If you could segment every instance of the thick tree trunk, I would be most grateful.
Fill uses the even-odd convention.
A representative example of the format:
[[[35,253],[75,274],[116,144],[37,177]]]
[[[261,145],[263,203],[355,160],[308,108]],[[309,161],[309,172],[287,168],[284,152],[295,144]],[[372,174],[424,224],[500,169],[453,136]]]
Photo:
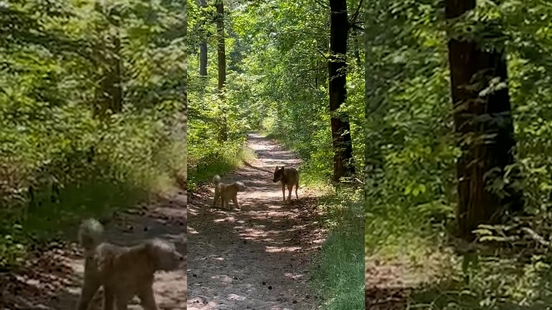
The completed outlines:
[[[458,191],[459,197],[457,215],[460,231],[464,238],[473,239],[473,231],[481,223],[495,223],[501,220],[503,212],[508,209],[519,212],[523,207],[522,192],[510,186],[505,186],[500,194],[488,187],[496,180],[502,180],[505,173],[505,167],[514,163],[513,151],[515,146],[511,108],[507,85],[486,93],[481,91],[489,90],[489,86],[497,80],[502,83],[507,83],[507,68],[504,53],[498,50],[483,50],[479,43],[459,38],[451,38],[448,43],[451,78],[452,98],[455,111],[454,115],[455,131],[460,137],[462,154],[457,163]],[[446,0],[446,19],[455,18],[476,7],[476,0]]]
[[[224,95],[224,91],[226,79],[226,66],[225,43],[224,18],[224,7],[223,0],[217,0],[216,5],[217,19],[216,23],[217,25],[217,43],[218,71],[218,88],[220,95],[221,100],[225,100]],[[228,140],[228,130],[227,119],[225,111],[222,111],[221,123],[220,127],[219,136],[219,141],[224,142]]]
[[[346,90],[346,72],[347,66],[346,62],[347,44],[349,25],[346,0],[330,0],[331,17],[330,20],[330,58],[328,62],[329,76],[329,90],[331,121],[332,137],[334,152],[334,165],[333,180],[338,182],[341,177],[349,176],[355,172],[352,154],[352,144],[348,116],[344,113],[338,113],[337,111],[346,100],[347,95]]]
[[[199,72],[200,76],[205,77],[207,76],[207,43],[205,38],[203,38],[203,40],[200,44],[200,70]],[[207,7],[207,1],[205,0],[200,0],[200,6],[203,8]]]
[[[207,77],[207,43],[205,42],[201,42],[200,45],[200,70],[199,72],[200,76],[205,77]]]

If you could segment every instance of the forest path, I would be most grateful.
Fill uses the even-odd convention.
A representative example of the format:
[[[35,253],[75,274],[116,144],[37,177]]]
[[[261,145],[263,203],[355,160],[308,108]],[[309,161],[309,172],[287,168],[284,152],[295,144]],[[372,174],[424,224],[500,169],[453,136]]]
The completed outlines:
[[[0,309],[51,310],[68,310],[76,308],[83,280],[84,264],[81,248],[74,242],[59,241],[50,244],[48,249],[38,252],[36,256],[28,261],[27,267],[15,274],[0,274]],[[155,204],[114,213],[105,226],[104,240],[120,245],[128,246],[136,244],[149,238],[160,237],[173,242],[179,252],[186,256],[186,207],[187,199],[185,191],[180,190]],[[154,286],[155,296],[159,309],[167,310],[186,309],[187,295],[187,282],[186,265],[173,272],[160,272],[156,273]],[[101,304],[102,295],[101,290],[96,295],[89,310],[97,310],[102,309]],[[136,297],[129,306],[130,310],[142,309]],[[77,236],[77,227],[66,239],[75,240]]]
[[[258,134],[248,134],[248,147],[255,151],[257,159],[243,168],[229,175],[222,176],[222,182],[242,181],[247,187],[247,191],[237,194],[241,209],[226,210],[211,207],[214,193],[213,184],[208,184],[194,193],[189,193],[188,252],[188,273],[190,277],[188,284],[188,310],[230,310],[255,309],[259,310],[314,309],[317,303],[307,284],[312,259],[324,240],[320,223],[316,214],[317,197],[315,192],[299,188],[299,201],[292,195],[292,204],[283,204],[280,184],[273,183],[273,171],[276,165],[283,165],[297,167],[299,161],[293,153],[283,149],[274,142]]]

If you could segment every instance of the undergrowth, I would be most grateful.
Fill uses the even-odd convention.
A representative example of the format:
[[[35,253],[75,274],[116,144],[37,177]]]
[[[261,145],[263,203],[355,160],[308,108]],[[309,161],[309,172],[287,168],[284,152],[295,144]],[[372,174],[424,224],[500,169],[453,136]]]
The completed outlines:
[[[252,160],[255,156],[254,152],[246,146],[244,142],[240,141],[239,143],[227,143],[223,145],[207,145],[198,143],[188,146],[190,150],[188,156],[188,190],[193,191],[200,183],[207,182],[211,182],[214,175],[222,175],[242,167],[244,163]]]
[[[0,267],[13,268],[20,264],[29,248],[46,241],[61,237],[85,217],[106,217],[114,210],[128,208],[148,201],[151,196],[173,190],[177,185],[177,179],[182,177],[186,161],[186,149],[184,141],[161,123],[152,120],[153,115],[143,111],[139,113],[129,113],[115,117],[110,122],[99,122],[84,110],[68,111],[57,111],[67,117],[57,121],[55,133],[45,134],[40,127],[36,129],[31,127],[23,131],[12,131],[11,141],[5,140],[2,146],[6,148],[0,159],[1,179],[6,180],[1,188],[2,200],[0,233],[3,237],[0,241]],[[5,132],[14,127],[7,124]],[[19,142],[32,140],[34,144]],[[70,113],[79,113],[78,117]]]
[[[322,309],[336,309],[349,310],[364,309],[364,258],[363,254],[364,242],[363,228],[364,224],[362,195],[360,191],[347,190],[335,195],[321,197],[319,207],[326,211],[325,225],[329,230],[329,234],[319,254],[316,258],[316,263],[313,270],[314,278],[312,285],[317,288],[319,294],[323,296],[321,304]]]
[[[532,35],[549,29],[550,8],[537,1],[522,2],[504,1],[499,4],[478,2],[474,16],[480,24],[497,23],[505,35],[504,44],[508,67],[508,86],[517,143],[516,160],[523,172],[523,190],[526,201],[527,221],[512,221],[502,227],[486,227],[478,243],[470,244],[456,239],[454,218],[458,200],[456,163],[461,151],[454,136],[449,65],[446,29],[436,26],[443,21],[439,6],[417,3],[404,10],[396,10],[394,6],[404,4],[400,1],[375,1],[366,11],[366,46],[367,94],[366,150],[373,169],[366,176],[367,187],[366,216],[366,263],[378,260],[385,263],[399,261],[408,266],[407,272],[415,274],[418,284],[423,284],[412,296],[411,309],[546,309],[550,304],[551,287],[550,278],[552,256],[548,245],[538,244],[519,226],[529,227],[550,241],[550,177],[552,169],[550,158],[550,110],[550,70],[541,71],[543,59],[549,59],[549,53],[534,53],[532,46],[551,46],[550,36],[540,37]],[[540,11],[545,18],[534,18],[530,11]],[[478,33],[474,38],[484,38],[488,33]],[[412,18],[411,10],[415,10],[419,18]],[[428,273],[436,276],[427,278]]]

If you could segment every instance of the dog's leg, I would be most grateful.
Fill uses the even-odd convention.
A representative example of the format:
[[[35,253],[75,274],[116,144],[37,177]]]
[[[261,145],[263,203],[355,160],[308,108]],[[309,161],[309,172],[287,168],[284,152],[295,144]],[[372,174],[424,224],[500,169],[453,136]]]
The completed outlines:
[[[104,286],[104,303],[103,310],[113,310],[114,302],[114,293],[112,289],[109,289]]]
[[[297,192],[299,184],[298,181],[295,186],[295,189],[296,199],[298,199],[298,196]]]
[[[282,182],[282,190],[283,200],[285,203],[285,184],[286,183]]]
[[[215,195],[213,203],[213,207],[216,207],[216,204],[219,198],[220,198],[220,194],[218,190],[216,188],[215,193]]]
[[[289,186],[288,187],[288,201],[292,200],[291,199],[291,197],[292,189],[293,185]]]
[[[100,281],[91,277],[86,278],[86,271],[85,273],[85,277],[84,284],[82,290],[81,296],[79,300],[78,306],[78,310],[87,310],[90,302],[92,299],[94,295],[100,286]]]
[[[237,194],[233,196],[232,199],[233,202],[236,208],[240,208],[239,203],[238,205],[237,195]]]
[[[155,301],[154,293],[150,285],[144,292],[142,292],[139,296],[141,303],[142,307],[146,310],[158,310],[158,308]]]

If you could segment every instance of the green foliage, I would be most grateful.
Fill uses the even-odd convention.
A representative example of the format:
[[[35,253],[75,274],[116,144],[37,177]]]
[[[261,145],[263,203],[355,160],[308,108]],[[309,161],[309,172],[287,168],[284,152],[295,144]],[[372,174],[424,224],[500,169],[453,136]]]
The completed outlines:
[[[227,67],[226,86],[221,94],[217,88],[217,35],[212,17],[214,7],[202,8],[194,1],[189,1],[189,25],[192,34],[188,39],[193,48],[189,60],[190,104],[188,129],[189,153],[188,168],[191,187],[199,182],[211,180],[212,176],[232,170],[248,155],[242,153],[246,133],[253,130],[262,131],[298,153],[303,161],[301,168],[301,184],[328,186],[333,169],[333,161],[328,92],[328,35],[329,7],[321,2],[287,0],[274,2],[225,3],[225,36]],[[363,262],[360,254],[362,247],[362,216],[358,200],[361,194],[357,193],[352,197],[335,197],[327,202],[332,233],[322,252],[320,260],[325,267],[320,271],[318,286],[323,288],[320,293],[330,297],[325,302],[324,309],[360,309],[363,303]],[[357,171],[362,171],[364,147],[363,134],[364,112],[363,105],[364,91],[363,62],[360,41],[362,33],[351,29],[349,46],[347,80],[348,99],[341,109],[349,113],[355,163]],[[205,41],[208,47],[207,77],[199,76],[199,43]],[[358,5],[358,1],[349,1],[350,17]],[[228,133],[228,140],[221,139],[221,133]]]
[[[366,20],[367,135],[366,142],[367,161],[372,165],[367,176],[366,227],[367,256],[407,257],[421,257],[428,250],[443,251],[441,246],[453,226],[454,210],[456,205],[455,160],[458,155],[452,127],[446,28],[440,6],[432,2],[383,0],[367,3]],[[528,201],[527,210],[538,218],[549,218],[551,162],[548,157],[550,142],[549,125],[552,115],[550,111],[550,49],[552,45],[549,34],[551,7],[539,1],[506,1],[477,1],[478,8],[456,24],[452,35],[460,34],[477,40],[487,47],[505,48],[508,56],[509,74],[509,90],[511,98],[518,146],[517,160],[524,173],[524,194]],[[546,262],[550,255],[528,262],[519,257],[503,253],[479,253],[479,265],[460,269],[460,258],[450,253],[442,253],[454,262],[446,282],[434,283],[435,291],[426,290],[415,296],[416,307],[428,309],[538,309],[549,302],[548,281],[550,270]],[[465,284],[465,278],[468,274],[471,280]],[[527,247],[523,250],[532,253],[533,249]]]
[[[194,57],[188,57],[189,69],[189,97],[188,148],[188,169],[189,185],[192,190],[200,182],[211,181],[213,175],[226,173],[240,166],[244,160],[251,159],[253,155],[244,149],[247,131],[259,128],[255,124],[259,122],[260,113],[256,112],[260,108],[254,99],[256,95],[251,86],[251,77],[246,74],[242,73],[238,61],[241,46],[237,43],[231,19],[225,16],[225,43],[227,54],[231,59],[228,63],[225,88],[220,92],[217,87],[217,45],[214,18],[216,14],[212,2],[205,8],[200,7],[195,1],[188,1],[189,10],[188,15],[189,21],[188,26],[192,35],[187,38],[189,43],[197,48],[202,41],[208,45],[207,59],[208,63],[207,70],[208,76],[204,77],[199,75],[199,65],[198,48],[191,49],[190,53]],[[226,5],[226,11],[232,12],[237,4]]]
[[[0,33],[0,141],[0,218],[0,247],[1,267],[17,264],[27,246],[36,241],[52,237],[87,216],[103,216],[116,208],[125,208],[146,200],[150,193],[169,189],[185,168],[186,150],[180,123],[182,118],[182,84],[185,74],[182,62],[184,56],[182,4],[151,3],[146,6],[139,1],[97,3],[93,1],[48,2],[46,7],[42,1],[9,1],[1,4]],[[109,85],[109,78],[114,76],[121,81],[122,110],[101,115],[97,114],[103,96],[110,87],[118,87],[116,82]],[[114,71],[114,58],[120,64],[121,72]]]
[[[333,170],[333,157],[330,126],[327,67],[328,39],[328,8],[321,4],[305,1],[283,1],[276,3],[257,4],[241,7],[233,20],[234,29],[249,48],[242,66],[249,77],[251,92],[256,95],[250,97],[250,106],[249,110],[256,126],[260,123],[256,120],[261,116],[263,129],[274,136],[298,153],[305,161],[304,169],[318,172],[318,179],[328,181]],[[348,102],[340,109],[349,113],[353,143],[354,158],[357,170],[361,170],[363,165],[364,143],[362,134],[364,113],[363,107],[364,89],[362,59],[356,57],[356,53],[360,53],[361,46],[354,40],[361,34],[351,30],[349,47],[347,79]],[[349,6],[351,16],[359,3],[352,2]],[[294,20],[303,20],[302,24],[296,24]]]

